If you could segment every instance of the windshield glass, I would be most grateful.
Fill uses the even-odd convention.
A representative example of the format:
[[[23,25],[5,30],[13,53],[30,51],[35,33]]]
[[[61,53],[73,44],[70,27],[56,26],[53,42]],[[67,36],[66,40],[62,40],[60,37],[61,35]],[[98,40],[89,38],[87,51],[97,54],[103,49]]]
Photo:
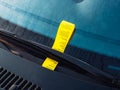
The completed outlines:
[[[120,30],[119,32],[120,26],[120,11],[119,13],[120,7],[120,0],[63,0],[33,0],[4,0],[0,0],[0,17],[5,19],[15,24],[32,31],[37,33],[42,36],[39,39],[38,38],[39,37],[34,34],[32,38],[30,38],[30,34],[23,36],[33,40],[33,41],[37,41],[35,40],[38,39],[38,42],[43,43],[41,44],[47,45],[51,47],[54,41],[58,28],[59,25],[62,20],[66,20],[75,24],[76,24],[76,30],[71,41],[70,42],[68,48],[67,48],[65,53],[69,54],[73,56],[81,59],[101,69],[110,73],[111,73],[113,69],[116,70],[120,70],[119,65],[120,67],[120,62],[117,60],[113,58],[109,58],[104,56],[100,57],[99,55],[93,54],[93,52],[98,53],[112,57],[118,58],[119,60],[120,56],[120,38],[119,40],[120,34]],[[92,54],[88,54],[92,50]],[[23,32],[21,29],[18,31]],[[26,29],[23,30],[26,32]],[[16,28],[19,29],[19,27]],[[35,36],[37,37],[33,38]],[[113,63],[114,60],[114,65]]]
[[[119,39],[120,34],[119,30],[120,22],[119,24],[120,18],[120,11],[119,13],[120,5],[120,0],[115,0],[117,1],[111,0],[106,0],[108,1],[100,0],[64,0],[64,2],[61,0],[48,0],[50,1],[42,0],[32,0],[34,1],[28,0],[1,0],[0,3],[0,16],[9,20],[13,22],[29,29],[46,36],[50,37],[54,39],[58,28],[59,24],[63,19],[71,22],[76,24],[76,32],[70,44],[75,46],[78,47],[83,48],[113,56],[120,57],[119,50],[120,46]]]

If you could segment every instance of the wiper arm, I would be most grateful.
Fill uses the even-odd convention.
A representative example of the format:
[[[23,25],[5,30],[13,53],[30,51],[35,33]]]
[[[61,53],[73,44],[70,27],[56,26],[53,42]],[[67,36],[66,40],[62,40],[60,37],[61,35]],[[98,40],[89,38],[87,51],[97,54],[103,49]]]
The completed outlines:
[[[43,56],[51,58],[58,61],[59,62],[65,63],[69,64],[71,68],[72,68],[72,67],[77,69],[79,73],[80,72],[83,71],[87,73],[87,77],[88,76],[100,81],[101,82],[105,84],[114,87],[112,86],[116,87],[116,86],[120,88],[119,84],[117,82],[114,78],[114,77],[98,69],[83,61],[77,58],[73,57],[69,55],[64,54],[54,50],[46,46],[30,41],[19,38],[13,34],[7,33],[9,32],[0,31],[0,38],[5,40],[19,47],[24,48],[24,50],[28,51],[30,53],[39,57],[40,54],[38,53],[42,53]]]

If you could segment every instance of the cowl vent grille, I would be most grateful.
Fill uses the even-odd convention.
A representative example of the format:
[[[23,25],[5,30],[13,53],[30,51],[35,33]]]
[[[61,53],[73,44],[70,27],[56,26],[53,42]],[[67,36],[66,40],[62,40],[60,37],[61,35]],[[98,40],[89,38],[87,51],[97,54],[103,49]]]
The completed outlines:
[[[38,86],[34,84],[33,83],[26,80],[21,77],[16,75],[13,73],[12,73],[5,69],[1,67],[0,68],[0,88],[2,88],[4,90],[40,90],[42,89]]]

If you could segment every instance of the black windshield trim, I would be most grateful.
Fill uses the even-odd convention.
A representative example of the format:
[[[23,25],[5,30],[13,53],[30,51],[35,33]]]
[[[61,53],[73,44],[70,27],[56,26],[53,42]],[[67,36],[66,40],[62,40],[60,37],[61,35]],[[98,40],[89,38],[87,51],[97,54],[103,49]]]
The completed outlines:
[[[94,77],[95,77],[100,80],[103,80],[105,82],[112,83],[110,84],[114,83],[115,80],[114,77],[100,70],[85,62],[79,59],[66,54],[61,53],[50,48],[41,44],[39,44],[35,42],[23,39],[20,38],[13,34],[7,32],[1,31],[0,32],[0,38],[2,38],[10,42],[15,44],[16,45],[26,48],[30,50],[32,50],[32,52],[34,52],[38,54],[40,52],[42,52],[44,56],[45,54],[47,58],[48,57],[50,57],[51,58],[60,61],[58,62],[62,62],[69,63],[72,67],[72,65],[77,67],[79,69],[77,70],[82,69],[89,73]]]

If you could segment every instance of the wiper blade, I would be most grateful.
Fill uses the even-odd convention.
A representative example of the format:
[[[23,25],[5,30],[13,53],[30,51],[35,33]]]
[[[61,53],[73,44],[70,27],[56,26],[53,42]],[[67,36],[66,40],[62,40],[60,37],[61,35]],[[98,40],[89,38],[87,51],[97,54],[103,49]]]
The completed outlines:
[[[23,48],[30,53],[34,55],[39,56],[40,51],[41,52],[43,56],[51,58],[58,61],[59,62],[66,63],[70,65],[71,67],[75,68],[80,72],[81,70],[87,73],[87,76],[89,76],[97,80],[98,80],[103,83],[110,86],[115,86],[116,88],[116,84],[118,87],[117,82],[114,77],[98,69],[83,61],[79,59],[66,54],[61,53],[50,48],[41,44],[39,44],[35,42],[23,39],[20,38],[13,34],[7,32],[1,31],[0,32],[0,38],[5,40],[19,47],[22,47]]]

